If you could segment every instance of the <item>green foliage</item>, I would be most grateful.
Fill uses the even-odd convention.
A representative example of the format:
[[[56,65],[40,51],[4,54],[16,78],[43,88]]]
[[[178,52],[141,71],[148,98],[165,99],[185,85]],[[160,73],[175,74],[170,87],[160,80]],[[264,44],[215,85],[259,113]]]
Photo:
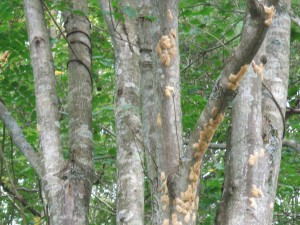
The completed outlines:
[[[293,24],[292,26],[291,33],[291,41],[300,41],[300,28],[297,26]]]
[[[242,14],[236,13],[232,13],[234,9],[232,4],[224,1],[219,4],[213,2],[207,3],[204,1],[183,1],[179,4],[181,5],[179,25],[181,62],[182,92],[183,125],[185,133],[189,134],[203,109],[212,90],[213,85],[219,76],[227,57],[238,43],[235,37],[239,35],[241,31],[242,19]]]
[[[204,161],[205,163],[201,171],[201,190],[199,207],[198,216],[198,220],[200,224],[204,224],[206,225],[213,224],[217,210],[218,206],[218,201],[219,203],[221,197],[222,191],[221,187],[222,187],[224,175],[224,170],[223,159],[225,154],[225,150],[209,150],[206,155]]]
[[[297,215],[300,211],[300,206],[299,202],[300,192],[299,167],[297,166],[300,163],[299,154],[292,149],[287,148],[283,148],[282,155],[281,169],[279,176],[279,182],[277,190],[275,209],[274,218],[275,224],[289,224],[294,225],[299,224],[299,219]]]

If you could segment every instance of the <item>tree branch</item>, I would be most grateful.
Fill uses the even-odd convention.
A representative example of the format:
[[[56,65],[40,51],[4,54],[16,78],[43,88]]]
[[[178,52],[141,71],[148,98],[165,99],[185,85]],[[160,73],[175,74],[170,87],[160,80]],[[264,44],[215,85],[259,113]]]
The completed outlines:
[[[0,104],[0,118],[3,122],[6,127],[9,131],[13,141],[20,150],[25,156],[28,161],[34,169],[39,176],[43,176],[43,170],[41,164],[41,160],[40,156],[36,153],[32,147],[27,141],[22,131],[8,110],[1,101]]]
[[[285,120],[289,119],[291,116],[295,115],[300,114],[300,108],[295,108],[287,107],[286,109]]]
[[[232,78],[242,77],[243,73],[246,72],[248,66],[251,62],[263,41],[268,29],[270,20],[274,13],[273,9],[265,6],[259,5],[253,0],[248,0],[248,7],[251,7],[251,11],[255,14],[254,10],[256,7],[256,11],[260,12],[259,16],[252,18],[249,12],[246,18],[242,34],[241,42],[240,44],[229,58],[221,75],[216,84],[208,102],[197,123],[196,127],[191,135],[189,143],[191,147],[196,142],[198,142],[200,131],[204,131],[204,126],[209,124],[210,119],[216,119],[219,115],[223,115],[228,106],[229,102],[234,98],[239,84],[239,80],[235,80],[236,84],[232,86],[230,80]],[[257,9],[257,7],[263,8],[264,10]]]
[[[292,140],[284,139],[283,142],[283,146],[289,147],[294,149],[298,151],[300,154],[300,143],[294,140]]]
[[[102,209],[107,212],[113,215],[116,215],[116,209],[114,208],[106,202],[100,198],[100,197],[93,193],[91,194],[94,195],[94,196],[99,202],[103,204],[106,208],[103,208]],[[108,208],[109,209],[105,209],[107,208]]]
[[[284,139],[282,143],[283,146],[292,148],[299,152],[300,154],[300,143],[294,140],[292,140]],[[220,149],[225,150],[226,148],[226,144],[224,143],[210,143],[208,148],[211,149]]]
[[[226,149],[226,143],[210,143],[208,147],[210,149]]]
[[[290,13],[292,21],[299,27],[300,27],[300,18],[295,15],[294,13]]]

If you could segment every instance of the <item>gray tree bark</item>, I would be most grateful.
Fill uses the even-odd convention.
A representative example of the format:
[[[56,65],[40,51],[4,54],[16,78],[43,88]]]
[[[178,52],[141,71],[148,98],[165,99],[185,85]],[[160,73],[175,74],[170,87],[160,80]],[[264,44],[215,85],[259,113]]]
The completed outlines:
[[[144,138],[146,151],[147,165],[152,186],[152,224],[161,224],[163,219],[168,216],[170,212],[168,205],[172,203],[169,200],[167,182],[166,178],[177,170],[180,162],[180,158],[183,154],[181,113],[180,92],[179,64],[178,31],[178,1],[174,1],[154,2],[144,1],[139,21],[140,29],[139,35],[141,42],[141,56],[140,67],[142,79],[142,113]],[[150,18],[156,18],[152,21]]]
[[[291,0],[281,0],[277,8],[277,15],[268,33],[266,44],[266,54],[268,61],[266,65],[264,81],[269,89],[273,96],[265,89],[263,89],[262,110],[263,128],[262,132],[263,142],[263,147],[265,150],[265,157],[264,162],[269,165],[264,174],[264,179],[262,179],[264,188],[263,188],[266,198],[263,204],[265,206],[264,211],[264,216],[267,217],[266,224],[272,224],[273,212],[274,212],[275,198],[279,173],[281,156],[282,143],[285,130],[284,118],[286,107],[288,88],[289,67],[290,49],[290,38],[291,22],[289,14],[291,6]],[[279,109],[273,98],[274,97],[279,105]]]
[[[57,212],[63,210],[63,197],[62,180],[56,175],[63,169],[64,163],[61,147],[61,143],[59,129],[58,104],[55,86],[55,81],[53,60],[50,47],[48,31],[46,26],[43,9],[41,1],[37,0],[33,1],[29,0],[25,0],[24,3],[27,26],[29,38],[31,61],[33,69],[35,82],[35,88],[38,129],[40,142],[40,146],[43,160],[42,160],[44,172],[42,178],[41,176],[49,207],[50,222],[53,224],[63,224],[64,216]]]
[[[240,44],[229,58],[221,75],[214,88],[207,105],[202,113],[190,138],[189,147],[189,151],[186,158],[184,158],[176,173],[167,178],[170,201],[170,212],[169,217],[163,219],[163,224],[168,224],[172,222],[174,224],[196,224],[196,212],[198,208],[199,196],[198,189],[200,169],[203,157],[216,129],[222,121],[226,109],[234,97],[239,86],[239,83],[264,39],[267,30],[272,20],[274,11],[272,7],[268,7],[260,4],[256,1],[247,1],[248,8],[241,40]]]
[[[117,147],[118,151],[117,158],[117,167],[118,171],[117,184],[117,224],[140,225],[144,223],[144,157],[143,140],[140,109],[140,84],[141,76],[139,68],[140,53],[138,46],[137,17],[131,17],[123,12],[124,22],[114,20],[114,13],[109,1],[103,0],[99,0],[106,21],[110,32],[114,48],[116,61],[115,68],[115,116],[117,133]],[[119,3],[119,10],[124,9],[124,7],[128,7],[137,13],[138,1],[133,0],[130,0]]]
[[[123,21],[115,21],[109,1],[100,0],[114,45],[116,60],[115,114],[117,129],[118,165],[117,224],[144,224],[144,186],[143,147],[147,153],[149,176],[152,183],[152,193],[157,204],[153,207],[153,224],[196,224],[196,214],[199,198],[197,188],[203,155],[217,127],[221,122],[229,102],[234,98],[239,82],[260,46],[272,19],[273,10],[259,4],[254,0],[247,0],[249,12],[240,45],[229,59],[202,114],[190,139],[189,150],[183,159],[180,95],[178,36],[177,26],[178,22],[178,0],[170,0],[161,2],[129,0],[119,3],[119,8],[124,17]],[[87,216],[80,217],[79,213],[87,215],[90,189],[93,176],[90,108],[91,95],[89,26],[86,18],[81,15],[66,14],[66,28],[70,45],[68,69],[70,75],[69,86],[70,134],[70,147],[71,157],[68,163],[63,160],[61,152],[53,64],[40,1],[24,1],[29,12],[37,13],[37,15],[28,14],[28,19],[33,66],[41,70],[35,70],[37,95],[46,98],[42,105],[37,104],[39,122],[52,135],[50,140],[45,137],[46,132],[42,131],[41,140],[45,163],[45,177],[44,181],[46,194],[50,208],[50,221],[54,224],[87,224]],[[86,8],[82,5],[83,1],[70,1],[71,8],[85,12]],[[127,7],[138,12],[136,16],[127,14],[121,10]],[[41,29],[36,32],[32,18],[38,18],[35,22],[42,22]],[[46,62],[51,62],[49,67],[39,68]],[[140,106],[141,86],[143,107]],[[46,92],[40,93],[42,87],[47,87]],[[53,168],[52,159],[56,160]],[[44,48],[39,48],[41,42]],[[82,109],[88,109],[84,114]],[[76,56],[79,50],[81,55]],[[141,119],[140,108],[143,114]]]
[[[43,176],[44,170],[44,169],[40,162],[41,162],[41,156],[36,152],[34,150],[30,144],[27,141],[21,129],[16,122],[9,111],[1,101],[0,102],[0,118],[4,124],[5,126],[9,131],[15,145],[20,149],[25,156],[28,161],[33,168],[40,177]]]
[[[240,79],[247,68],[244,64],[249,64],[263,40],[273,15],[272,8],[263,7],[255,1],[248,1],[249,17],[245,26],[242,43],[229,60],[218,83],[207,107],[201,117],[191,138],[190,146],[193,153],[188,158],[181,161],[180,157],[182,146],[180,99],[178,84],[178,74],[177,70],[179,59],[177,47],[177,2],[169,1],[151,4],[146,0],[142,11],[145,14],[140,15],[141,38],[141,60],[142,84],[143,90],[142,95],[143,121],[144,137],[150,175],[152,182],[152,189],[155,206],[153,208],[153,224],[179,224],[183,222],[187,224],[196,224],[196,210],[198,206],[197,182],[199,178],[201,164],[203,155],[216,128],[222,120],[223,114],[230,100],[234,97],[238,84],[235,80],[231,82],[232,74]],[[150,20],[153,15],[157,19],[156,23]],[[151,28],[151,33],[146,31]]]
[[[290,1],[280,1],[276,9],[276,15],[269,30],[265,43],[261,48],[255,59],[257,65],[262,55],[266,56],[267,62],[265,67],[260,65],[262,70],[254,72],[252,69],[247,73],[237,96],[234,102],[232,117],[232,126],[228,141],[225,163],[225,179],[223,187],[223,194],[217,217],[216,224],[228,224],[232,225],[237,224],[272,224],[272,218],[274,207],[274,202],[280,163],[281,148],[284,129],[284,118],[287,93],[287,84],[289,68],[290,19],[288,14],[290,7]],[[280,109],[275,103],[278,102]],[[272,95],[268,92],[272,91]]]
[[[126,71],[130,71],[131,87],[136,87],[135,76],[142,76],[142,121],[146,152],[148,161],[147,166],[152,184],[152,191],[154,202],[152,224],[196,224],[196,214],[199,198],[197,190],[202,159],[208,145],[217,127],[221,123],[226,108],[235,95],[240,81],[260,46],[273,17],[273,9],[262,5],[253,0],[247,1],[249,11],[240,45],[229,59],[218,81],[208,104],[200,118],[190,140],[190,150],[185,158],[182,158],[182,137],[180,99],[179,68],[178,35],[177,27],[178,19],[178,1],[151,2],[147,1],[127,1],[121,4],[129,6],[139,12],[136,20],[125,18],[125,24],[120,24],[116,27],[112,16],[107,15],[111,10],[107,1],[100,1],[103,9],[106,13],[106,17],[114,45],[117,61],[116,66],[116,112],[117,127],[120,133],[118,140],[127,140],[128,143],[132,143],[133,138],[128,136],[129,131],[122,124],[126,123],[126,118],[121,118],[124,112],[118,106],[121,99],[125,102],[138,107],[124,91],[128,85],[121,79],[128,79]],[[123,151],[125,144],[118,141],[119,152],[118,157],[119,178],[118,185],[123,190],[118,190],[119,199],[117,204],[126,208],[118,208],[118,222],[128,223],[132,217],[130,211],[139,203],[136,199],[137,195],[132,197],[131,190],[137,188],[137,182],[131,183],[131,189],[124,182],[123,176],[139,177],[137,173],[132,174],[130,170],[134,164],[126,164],[136,157],[132,154],[126,158],[126,152],[134,151],[137,145],[131,145]],[[141,216],[142,211],[136,211],[136,217]],[[138,120],[133,120],[132,125],[136,124],[135,121],[141,121],[139,116]],[[136,61],[132,61],[132,56],[136,56]],[[135,97],[139,98],[140,94],[136,92]],[[138,24],[140,32],[138,36],[137,29]],[[127,57],[119,58],[126,53]],[[135,67],[139,62],[141,67]],[[122,59],[123,65],[118,59]],[[125,195],[130,196],[126,200]],[[141,225],[143,220],[139,218]]]
[[[70,155],[68,167],[72,170],[64,175],[65,179],[63,185],[65,193],[64,199],[65,203],[65,215],[67,224],[88,224],[89,204],[92,186],[95,178],[94,174],[93,159],[93,145],[92,122],[92,76],[91,67],[92,55],[90,39],[90,32],[91,24],[87,17],[88,7],[88,2],[85,0],[69,0],[68,2],[71,10],[79,11],[82,13],[64,12],[64,23],[69,49],[68,74],[68,103],[69,125],[69,147]]]
[[[91,127],[91,113],[92,83],[90,74],[91,56],[89,37],[90,24],[86,17],[72,14],[67,14],[66,28],[68,35],[69,45],[73,48],[70,51],[70,60],[68,64],[69,74],[69,96],[68,105],[70,113],[70,160],[66,161],[63,157],[60,136],[60,126],[58,112],[58,104],[55,86],[55,81],[53,60],[49,40],[49,36],[45,21],[43,9],[46,5],[41,1],[37,0],[24,0],[24,5],[29,38],[32,67],[34,72],[37,116],[41,152],[42,152],[41,160],[42,170],[35,164],[36,157],[32,156],[32,152],[28,146],[20,146],[28,159],[32,164],[41,178],[46,196],[49,209],[49,217],[50,224],[73,224],[88,224],[88,212],[91,189],[94,178],[92,156],[93,158],[93,147]],[[80,10],[84,13],[88,4],[84,1],[70,1],[70,5],[72,9]],[[16,136],[14,140],[19,140]],[[24,141],[21,137],[20,141]]]

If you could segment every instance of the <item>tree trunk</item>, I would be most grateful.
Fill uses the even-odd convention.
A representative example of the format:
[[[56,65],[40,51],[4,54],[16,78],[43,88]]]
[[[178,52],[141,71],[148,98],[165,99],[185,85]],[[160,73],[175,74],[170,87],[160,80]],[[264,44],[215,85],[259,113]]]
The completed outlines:
[[[69,45],[73,47],[70,53],[70,60],[68,64],[69,72],[69,99],[70,121],[70,159],[67,163],[63,157],[60,136],[60,126],[58,112],[58,104],[55,86],[55,81],[53,60],[49,40],[49,36],[44,17],[43,6],[48,10],[46,6],[42,1],[36,0],[25,0],[24,5],[28,30],[32,65],[34,71],[37,115],[39,136],[42,155],[42,159],[43,171],[37,171],[42,181],[49,208],[49,217],[50,224],[65,225],[88,224],[88,216],[89,200],[94,177],[92,160],[93,152],[93,147],[91,127],[91,107],[92,91],[90,71],[91,55],[89,37],[89,23],[85,17],[76,15],[69,14],[65,23],[68,34]],[[87,4],[85,1],[74,1],[71,8],[85,11]],[[30,162],[34,159],[28,159]],[[31,157],[29,154],[25,155]]]
[[[182,159],[182,135],[180,102],[179,73],[178,69],[179,57],[177,49],[178,45],[177,26],[177,2],[167,1],[163,3],[152,4],[153,8],[158,10],[149,10],[145,17],[153,16],[158,20],[152,24],[149,20],[142,18],[142,26],[141,39],[142,47],[141,51],[142,59],[141,64],[143,90],[142,98],[143,104],[143,123],[146,151],[148,155],[148,168],[152,168],[152,187],[154,202],[161,199],[153,208],[153,223],[158,224],[181,223],[196,224],[196,211],[198,207],[197,186],[199,180],[200,168],[203,156],[208,144],[221,121],[228,104],[234,96],[237,85],[233,88],[229,85],[228,81],[230,74],[237,74],[241,77],[261,44],[272,16],[272,9],[267,9],[253,1],[248,1],[249,17],[246,28],[240,45],[228,61],[220,79],[217,83],[206,109],[202,114],[190,139],[190,150]],[[156,47],[155,60],[151,62],[151,53],[153,53],[153,47]],[[154,37],[147,33],[146,28],[153,28]],[[153,39],[156,44],[153,46]],[[169,39],[172,42],[168,45]],[[150,39],[152,37],[152,46]]]
[[[118,151],[117,158],[117,167],[118,171],[117,186],[117,224],[140,225],[144,223],[144,163],[143,142],[140,109],[140,81],[141,77],[139,69],[140,54],[138,46],[137,31],[138,28],[136,18],[131,18],[124,12],[124,22],[115,21],[112,8],[108,0],[100,0],[99,2],[105,15],[105,18],[110,32],[114,47],[116,61],[115,68],[115,114],[117,134],[117,147]],[[120,10],[128,7],[136,12],[138,2],[133,0],[118,4]]]
[[[291,23],[289,14],[291,6],[291,0],[281,0],[277,8],[277,15],[268,33],[266,44],[266,54],[268,61],[266,65],[264,81],[272,94],[272,96],[266,88],[263,89],[262,110],[263,128],[262,132],[263,144],[265,151],[265,162],[268,166],[265,171],[263,183],[266,199],[264,203],[264,212],[263,216],[266,217],[266,224],[272,224],[272,220],[273,216],[278,178],[280,166],[282,144],[282,140],[284,136],[285,128],[285,114],[288,89],[289,66],[290,50],[290,37]],[[277,100],[278,106],[276,103]]]
[[[88,4],[86,0],[74,0],[69,2],[70,9],[79,11],[83,14],[77,14],[70,12],[64,12],[64,24],[69,47],[68,76],[68,103],[69,125],[69,148],[70,154],[68,167],[72,170],[64,175],[65,179],[63,184],[64,192],[64,201],[65,207],[64,211],[66,218],[66,224],[88,224],[88,220],[89,206],[91,191],[94,179],[93,154],[92,114],[92,78],[91,67],[92,55],[90,39],[90,29],[91,25],[89,20],[86,15],[88,8]]]
[[[37,114],[37,124],[39,135],[41,151],[42,151],[44,172],[42,177],[41,177],[46,195],[49,208],[50,224],[64,224],[64,216],[59,212],[62,212],[64,203],[62,186],[63,182],[57,175],[62,169],[64,165],[64,162],[61,149],[61,143],[59,129],[58,104],[55,87],[55,83],[53,59],[51,53],[48,31],[46,25],[41,1],[37,0],[25,0],[24,3],[29,40],[32,66],[33,68],[35,83],[36,106]]]
[[[176,224],[184,223],[187,224],[196,224],[196,211],[198,210],[199,194],[198,188],[201,163],[207,147],[213,136],[217,128],[222,121],[226,109],[231,101],[236,96],[236,91],[239,87],[239,83],[260,46],[263,41],[273,16],[273,8],[269,8],[260,4],[256,1],[247,1],[248,11],[244,27],[240,44],[229,58],[222,73],[216,84],[207,104],[198,121],[194,130],[191,135],[188,148],[189,150],[178,168],[178,171],[167,178],[168,195],[170,203],[170,213],[163,221],[165,225],[171,223]]]
[[[157,150],[161,148],[161,136],[158,135],[159,130],[158,130],[161,125],[161,116],[157,107],[159,105],[157,95],[158,84],[155,78],[155,63],[153,59],[153,54],[155,54],[155,48],[153,44],[153,32],[154,22],[147,18],[147,16],[154,16],[153,8],[151,4],[145,6],[144,15],[141,15],[139,22],[139,31],[141,43],[141,47],[140,51],[141,55],[140,65],[141,79],[141,91],[142,113],[142,119],[145,153],[148,174],[151,184],[151,192],[152,196],[151,203],[152,209],[151,224],[157,225],[159,222],[160,208],[162,208],[159,194],[159,183],[158,179],[159,175],[158,160],[158,154]]]
[[[169,217],[169,201],[167,183],[167,177],[176,171],[180,162],[180,158],[183,154],[182,149],[182,133],[180,91],[179,66],[178,27],[178,1],[150,2],[145,1],[142,7],[139,23],[140,27],[139,35],[141,42],[141,56],[140,67],[142,79],[142,112],[144,137],[146,152],[147,166],[151,183],[152,199],[152,224],[161,224],[164,218]],[[155,22],[149,18],[156,18]]]
[[[116,21],[110,1],[99,0],[107,22],[114,47],[116,60],[115,71],[116,78],[115,101],[115,111],[118,155],[117,162],[118,171],[117,210],[117,224],[144,224],[144,186],[143,147],[147,152],[148,166],[154,200],[153,211],[153,224],[196,224],[196,214],[199,198],[198,188],[201,162],[208,145],[215,131],[222,120],[229,103],[235,96],[240,80],[247,69],[263,40],[272,19],[273,9],[264,7],[255,0],[247,0],[248,13],[240,45],[229,58],[216,84],[208,103],[200,117],[191,136],[187,153],[183,154],[180,94],[178,31],[178,0],[156,1],[141,1],[131,0],[120,2],[116,8],[123,19]],[[83,13],[65,13],[65,26],[69,43],[69,90],[68,103],[70,118],[69,125],[70,159],[67,164],[62,157],[53,67],[48,34],[46,28],[41,2],[37,0],[31,1],[25,0],[25,4],[33,65],[35,75],[38,117],[45,172],[42,178],[50,210],[50,224],[87,224],[88,204],[93,180],[91,116],[91,55],[89,37],[89,21],[81,14],[86,12],[86,1],[69,1],[72,10]],[[256,185],[252,177],[253,171],[250,170],[248,178]],[[253,186],[246,186],[250,192]],[[139,104],[142,96],[142,106]],[[140,113],[142,108],[142,120]],[[269,1],[275,3],[277,0]]]
[[[252,224],[253,213],[257,206],[255,202],[255,198],[252,194],[253,189],[261,190],[260,178],[258,176],[259,171],[254,164],[258,161],[263,159],[264,154],[261,136],[262,125],[261,104],[261,93],[262,83],[260,77],[250,68],[241,83],[241,87],[233,103],[231,128],[229,132],[227,146],[227,150],[225,158],[225,178],[223,188],[223,194],[219,213],[217,216],[217,224]]]
[[[286,103],[289,56],[289,44],[290,20],[288,14],[290,3],[282,0],[276,9],[277,13],[270,28],[264,44],[261,48],[255,59],[258,64],[262,55],[266,56],[267,62],[265,67],[265,71],[257,76],[253,70],[250,70],[242,84],[237,97],[234,101],[232,119],[232,126],[228,142],[225,160],[225,179],[223,187],[223,194],[216,221],[216,224],[258,224],[272,224],[272,216],[274,208],[274,201],[280,162],[280,155],[282,142],[284,123],[283,117]],[[278,102],[280,109],[275,103]],[[261,78],[263,78],[263,84]]]

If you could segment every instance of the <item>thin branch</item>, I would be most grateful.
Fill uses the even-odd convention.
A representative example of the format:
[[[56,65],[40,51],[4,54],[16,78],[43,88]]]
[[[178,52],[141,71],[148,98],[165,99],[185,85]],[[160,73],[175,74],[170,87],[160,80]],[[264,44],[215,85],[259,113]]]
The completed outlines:
[[[220,6],[219,4],[205,3],[195,3],[197,4],[193,4],[180,8],[183,9],[187,9],[191,8],[195,9],[193,8],[202,6],[207,7],[212,7],[216,8],[221,11],[224,12],[238,13],[242,14],[245,12],[242,10],[225,10],[221,7]]]
[[[43,208],[44,216],[46,219],[46,224],[49,225],[49,217],[47,203],[45,206],[45,204],[42,193],[42,188],[41,181],[39,178],[38,180],[39,196],[40,199],[42,203]]]
[[[112,215],[116,215],[116,210],[109,205],[109,204],[104,201],[99,197],[93,193],[91,194],[100,202],[105,206],[109,209],[108,210],[104,209],[102,210],[104,210],[112,214]]]
[[[295,16],[296,15],[292,15],[291,18],[294,23],[299,27],[300,27],[300,18]]]
[[[102,129],[113,136],[114,137],[116,137],[116,135],[117,134],[113,133],[114,132],[104,126],[100,124],[101,125],[99,125],[101,129]]]
[[[10,135],[10,146],[11,150],[10,161],[12,172],[12,176],[14,182],[15,180],[15,176],[16,178],[15,174],[14,159],[14,147],[12,138]]]
[[[30,189],[22,187],[18,187],[17,190],[20,191],[29,192],[36,193],[39,191],[35,189]]]
[[[292,140],[284,139],[282,143],[283,146],[292,148],[299,152],[300,154],[300,143],[294,140]],[[226,144],[224,143],[210,143],[208,148],[213,149],[222,149],[222,150],[226,149]]]
[[[224,43],[220,41],[221,43],[220,45],[213,47],[207,49],[201,52],[200,51],[200,56],[199,56],[192,62],[183,69],[182,68],[181,73],[183,72],[199,60],[203,57],[204,57],[205,54],[214,50],[223,47],[224,45],[226,49],[229,50],[226,46],[228,44],[241,36],[241,34],[239,34],[237,35],[231,39]],[[224,38],[226,34],[230,31],[235,27],[236,27],[240,20],[237,20],[223,35],[218,39],[220,39]],[[216,43],[214,41],[214,43],[209,46],[211,46]]]
[[[114,155],[108,155],[106,156],[97,156],[99,157],[95,156],[94,158],[95,162],[97,160],[112,159],[116,159],[116,156]]]
[[[121,34],[117,31],[117,27],[119,23],[119,21],[118,21],[116,26],[115,27],[113,16],[112,18],[113,14],[113,9],[111,5],[111,0],[108,0],[109,4],[110,16],[112,25],[114,30],[119,36],[120,40],[123,40]]]
[[[286,120],[290,117],[294,115],[300,114],[300,108],[295,108],[287,107],[286,109],[285,120]]]
[[[5,142],[5,137],[6,133],[5,135],[6,131],[5,126],[3,126],[2,133],[2,138],[3,136],[2,140],[1,147],[0,151],[4,152]],[[2,180],[3,170],[4,170],[3,165],[4,164],[1,156],[0,159],[0,164],[1,162],[0,169],[0,184]],[[2,100],[1,102],[3,103]]]
[[[40,156],[34,151],[32,147],[27,141],[22,131],[8,110],[2,102],[0,102],[0,118],[3,122],[6,127],[9,131],[12,138],[14,142],[19,149],[25,156],[28,161],[35,170],[37,174],[42,178],[43,172]]]
[[[110,34],[112,37],[124,42],[132,45],[138,48],[140,48],[140,46],[127,40],[125,40],[121,37],[116,36],[114,33],[110,33]],[[95,25],[92,25],[92,28],[94,28],[99,31],[104,32],[107,30],[105,29],[100,28]]]
[[[125,42],[129,44],[129,46],[134,46],[138,48],[141,48],[135,43],[133,43],[129,41],[128,36],[126,33],[126,28],[125,26],[121,26],[122,24],[119,27],[119,19],[116,24],[116,22],[113,17],[113,8],[112,8],[110,0],[99,0],[99,3],[103,12],[105,12],[103,15],[106,22],[108,26],[109,32],[114,43],[117,39],[118,40]],[[109,15],[107,15],[107,12],[109,12]],[[100,28],[96,27],[96,28],[101,30]],[[126,39],[124,38],[123,38],[125,35]]]
[[[231,39],[226,42],[219,45],[205,50],[201,52],[200,51],[200,56],[198,57],[192,62],[183,69],[181,70],[181,74],[182,73],[198,61],[206,54],[207,54],[207,53],[219,48],[223,47],[223,46],[228,44],[241,36],[241,34],[239,34],[237,35]]]
[[[292,140],[284,139],[283,142],[283,146],[289,147],[294,149],[298,151],[300,154],[300,143],[294,140]]]
[[[208,148],[213,149],[226,149],[226,144],[224,143],[210,143]]]

